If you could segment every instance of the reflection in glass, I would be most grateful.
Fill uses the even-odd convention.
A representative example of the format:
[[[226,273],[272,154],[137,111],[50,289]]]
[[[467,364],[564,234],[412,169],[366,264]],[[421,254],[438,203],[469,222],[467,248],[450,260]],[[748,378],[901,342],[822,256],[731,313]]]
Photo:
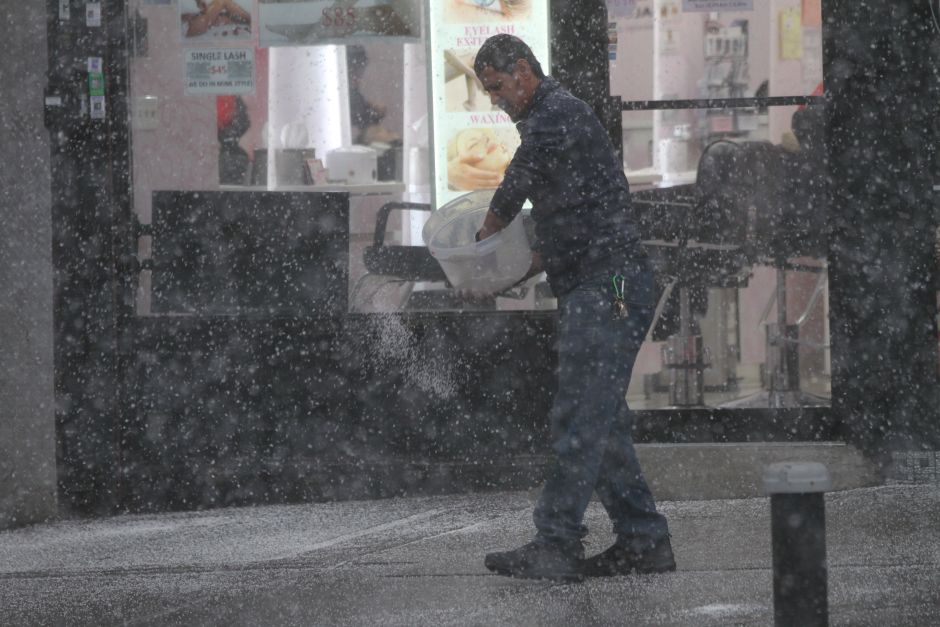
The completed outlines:
[[[633,189],[636,212],[647,247],[656,262],[665,290],[651,334],[638,363],[630,398],[633,407],[696,406],[804,407],[829,404],[828,312],[825,227],[826,219],[824,149],[820,138],[825,135],[823,107],[783,107],[766,110],[732,110],[732,121],[742,114],[757,116],[752,128],[731,127],[716,135],[707,122],[728,111],[705,110],[665,111],[662,120],[681,112],[694,122],[674,137],[685,147],[652,154],[654,112],[625,112],[625,166]],[[668,164],[667,159],[683,159],[681,164]],[[647,166],[631,170],[631,163]]]

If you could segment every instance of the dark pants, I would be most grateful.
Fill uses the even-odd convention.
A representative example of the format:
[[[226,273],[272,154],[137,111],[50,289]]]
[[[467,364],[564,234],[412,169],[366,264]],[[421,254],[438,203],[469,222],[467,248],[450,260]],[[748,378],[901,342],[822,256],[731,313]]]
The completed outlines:
[[[620,544],[641,548],[669,533],[666,519],[656,511],[654,500],[641,471],[632,440],[632,417],[625,398],[635,360],[651,322],[655,304],[653,281],[648,264],[642,262],[620,271],[626,278],[625,298],[629,313],[624,319],[614,313],[611,275],[584,282],[559,300],[560,320],[558,389],[551,412],[555,459],[535,510],[534,519],[541,540],[578,544],[588,531],[581,521],[592,494],[596,490],[611,519]]]

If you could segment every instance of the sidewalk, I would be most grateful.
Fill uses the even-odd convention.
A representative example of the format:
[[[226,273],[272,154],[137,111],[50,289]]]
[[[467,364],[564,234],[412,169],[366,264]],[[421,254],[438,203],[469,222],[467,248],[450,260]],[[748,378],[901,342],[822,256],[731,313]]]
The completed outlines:
[[[677,501],[660,503],[671,524],[679,571],[673,574],[596,580],[569,586],[493,576],[481,565],[486,550],[511,548],[531,538],[531,493],[517,492],[235,509],[52,523],[0,533],[0,625],[639,625],[768,625],[773,623],[769,501],[763,498],[717,501]],[[827,498],[830,624],[837,625],[940,625],[940,488],[933,486],[889,486],[832,493]],[[603,508],[592,502],[587,518],[591,553],[605,548],[611,540]]]

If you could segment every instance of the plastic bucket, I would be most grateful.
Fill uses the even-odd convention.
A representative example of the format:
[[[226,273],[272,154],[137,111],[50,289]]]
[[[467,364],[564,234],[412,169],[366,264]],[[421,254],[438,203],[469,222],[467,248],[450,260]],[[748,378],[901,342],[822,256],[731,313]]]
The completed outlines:
[[[531,265],[531,252],[524,227],[521,213],[502,231],[480,242],[475,242],[475,234],[481,228],[493,194],[493,190],[473,192],[454,200],[435,212],[424,227],[423,237],[432,256],[437,260],[449,281],[457,289],[465,289],[494,294],[513,285],[523,278]]]

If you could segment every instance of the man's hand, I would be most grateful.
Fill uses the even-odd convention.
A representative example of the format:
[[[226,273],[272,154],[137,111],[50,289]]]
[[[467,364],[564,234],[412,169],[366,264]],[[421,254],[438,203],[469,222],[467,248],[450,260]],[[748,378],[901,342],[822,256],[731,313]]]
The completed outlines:
[[[532,254],[532,259],[531,263],[530,268],[522,280],[524,281],[536,275],[541,273],[543,270],[542,266],[542,262],[540,253],[533,251]]]
[[[482,227],[477,233],[476,241],[481,241],[495,234],[500,231],[508,225],[506,221],[499,217],[490,210],[486,214]]]

